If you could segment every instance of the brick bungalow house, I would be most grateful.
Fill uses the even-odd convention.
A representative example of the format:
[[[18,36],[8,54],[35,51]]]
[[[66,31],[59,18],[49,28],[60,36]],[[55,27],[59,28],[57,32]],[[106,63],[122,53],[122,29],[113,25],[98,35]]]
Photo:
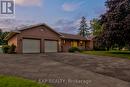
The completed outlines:
[[[8,40],[8,45],[10,45],[14,44],[16,47],[16,53],[36,53],[53,52],[67,52],[69,48],[73,47],[77,47],[81,49],[88,50],[89,48],[89,50],[93,49],[93,41],[91,40],[87,40],[87,38],[81,37],[83,36],[69,34],[61,33],[57,32],[48,26],[49,25],[43,24],[37,24],[39,25],[34,25],[23,28],[16,31],[13,31],[9,33],[5,39]]]

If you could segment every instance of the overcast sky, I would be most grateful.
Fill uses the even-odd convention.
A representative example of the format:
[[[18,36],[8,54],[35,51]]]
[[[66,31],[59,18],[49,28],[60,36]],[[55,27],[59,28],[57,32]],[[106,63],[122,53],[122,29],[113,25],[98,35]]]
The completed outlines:
[[[5,29],[6,30],[11,30],[18,26],[20,27],[22,26],[35,24],[40,23],[45,23],[47,24],[58,31],[63,32],[72,33],[76,33],[79,23],[81,17],[84,16],[86,17],[88,21],[94,18],[98,17],[105,12],[105,0],[15,0],[16,7],[15,18],[13,19],[0,19],[0,27]]]

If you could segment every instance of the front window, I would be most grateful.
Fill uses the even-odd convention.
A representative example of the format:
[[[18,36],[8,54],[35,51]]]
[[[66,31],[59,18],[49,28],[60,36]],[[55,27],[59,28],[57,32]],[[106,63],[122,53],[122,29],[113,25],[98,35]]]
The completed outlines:
[[[71,41],[71,46],[74,47],[78,47],[78,42],[76,41]]]
[[[85,46],[85,41],[80,41],[80,46]]]

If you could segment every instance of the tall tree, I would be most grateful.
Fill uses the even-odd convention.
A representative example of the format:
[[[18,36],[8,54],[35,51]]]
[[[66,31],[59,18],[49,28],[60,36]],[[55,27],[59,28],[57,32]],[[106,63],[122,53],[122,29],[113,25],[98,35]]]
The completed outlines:
[[[87,21],[85,17],[82,17],[80,24],[79,33],[80,35],[84,37],[89,36],[90,32],[89,33],[89,28],[87,24]]]
[[[107,9],[108,9],[106,13],[105,14],[101,16],[101,21],[103,29],[102,33],[99,39],[103,42],[102,43],[103,45],[104,43],[107,48],[108,49],[112,47],[114,45],[118,45],[119,47],[120,48],[121,48],[130,42],[130,23],[129,25],[130,21],[130,0],[107,0],[106,5]]]
[[[99,19],[93,18],[95,19],[91,20],[90,25],[91,23],[92,34],[93,32],[94,37],[96,37],[100,35],[102,31],[102,27]]]

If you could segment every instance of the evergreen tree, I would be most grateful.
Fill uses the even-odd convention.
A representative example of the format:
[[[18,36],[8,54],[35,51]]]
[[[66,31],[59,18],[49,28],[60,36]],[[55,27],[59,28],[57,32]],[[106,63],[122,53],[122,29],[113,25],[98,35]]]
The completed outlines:
[[[87,23],[87,21],[85,17],[82,17],[80,24],[79,33],[80,35],[84,37],[89,36],[90,33],[89,30]]]

